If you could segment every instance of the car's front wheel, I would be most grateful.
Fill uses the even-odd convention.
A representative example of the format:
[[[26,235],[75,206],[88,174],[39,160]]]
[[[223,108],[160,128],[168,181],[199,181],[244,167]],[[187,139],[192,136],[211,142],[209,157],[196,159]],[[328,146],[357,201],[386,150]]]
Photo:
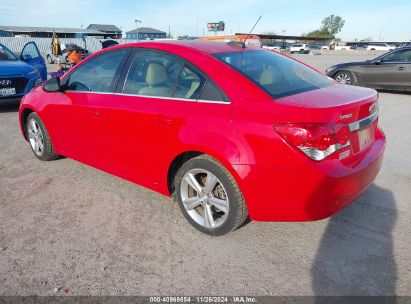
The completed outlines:
[[[219,236],[234,230],[243,224],[248,215],[247,207],[241,192],[235,180],[225,167],[212,157],[205,155],[201,155],[190,160],[183,164],[176,174],[175,181],[175,197],[186,219],[197,229],[202,232],[210,235]]]
[[[347,71],[339,71],[341,72],[337,72],[334,76],[334,78],[338,83],[342,84],[353,85],[357,84],[353,74],[351,72]]]
[[[45,161],[54,160],[60,157],[56,153],[53,146],[48,132],[40,118],[34,111],[28,115],[26,125],[26,134],[32,150],[35,156],[39,159]]]

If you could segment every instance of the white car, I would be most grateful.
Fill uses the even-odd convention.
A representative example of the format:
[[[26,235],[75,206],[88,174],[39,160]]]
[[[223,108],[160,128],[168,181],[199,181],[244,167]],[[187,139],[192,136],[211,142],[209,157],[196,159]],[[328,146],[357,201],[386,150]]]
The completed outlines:
[[[293,44],[292,46],[291,44],[290,50],[291,54],[296,53],[302,53],[306,54],[310,52],[310,48],[308,44]]]
[[[387,43],[369,43],[367,50],[377,50],[386,51],[390,51],[395,49],[395,46]]]

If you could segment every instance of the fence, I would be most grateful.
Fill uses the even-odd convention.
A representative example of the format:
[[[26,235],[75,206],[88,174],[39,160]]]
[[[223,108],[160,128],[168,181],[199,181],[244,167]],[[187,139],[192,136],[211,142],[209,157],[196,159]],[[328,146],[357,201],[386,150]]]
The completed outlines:
[[[38,38],[26,37],[22,38],[10,37],[0,37],[0,43],[4,45],[11,50],[16,53],[20,53],[22,49],[27,42],[34,41],[37,45],[41,53],[46,53],[47,50],[51,48],[51,38]],[[92,38],[88,38],[84,40],[76,38],[59,38],[60,42],[65,44],[72,43],[76,44],[82,47],[84,47],[91,52],[96,52],[102,48],[101,43],[99,39]],[[121,44],[137,42],[137,40],[127,39],[112,39]]]

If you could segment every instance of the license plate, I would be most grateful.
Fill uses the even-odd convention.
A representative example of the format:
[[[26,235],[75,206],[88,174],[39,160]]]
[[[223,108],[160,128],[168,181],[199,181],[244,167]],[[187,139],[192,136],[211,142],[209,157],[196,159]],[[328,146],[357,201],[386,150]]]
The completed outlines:
[[[0,91],[0,96],[6,96],[15,95],[16,93],[16,89],[14,88],[1,88]]]
[[[361,130],[358,132],[359,146],[360,150],[362,150],[368,146],[371,142],[373,139],[371,128],[366,128],[368,129]]]

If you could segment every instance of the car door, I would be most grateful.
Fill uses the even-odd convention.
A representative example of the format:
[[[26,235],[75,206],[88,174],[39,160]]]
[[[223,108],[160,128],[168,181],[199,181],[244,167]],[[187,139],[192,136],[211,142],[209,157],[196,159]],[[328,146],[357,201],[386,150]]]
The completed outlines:
[[[50,116],[54,118],[55,136],[63,155],[76,159],[80,161],[99,168],[105,168],[109,166],[108,151],[106,115],[106,111],[110,106],[114,90],[118,80],[120,71],[129,53],[129,49],[122,49],[103,53],[82,64],[72,72],[62,81],[66,89],[62,92],[55,93],[54,100],[50,110]]]
[[[20,56],[20,60],[21,60],[37,69],[39,72],[43,81],[47,80],[47,69],[46,64],[44,59],[41,55],[37,46],[34,42],[27,42],[29,43],[25,44],[23,48]]]
[[[194,110],[198,96],[205,82],[205,77],[182,59],[159,51],[138,49],[130,59],[128,70],[121,80],[113,99],[113,108],[108,115],[108,127],[110,139],[110,155],[115,163],[115,167],[118,173],[148,187],[153,187],[158,181],[160,173],[164,166],[166,156],[175,144],[180,129],[185,124],[185,120]]]
[[[406,84],[410,82],[410,64],[409,59],[411,56],[411,50],[400,50],[383,55],[372,62],[372,64],[364,66],[364,79],[365,83],[373,87],[383,89],[397,89],[401,90]]]

